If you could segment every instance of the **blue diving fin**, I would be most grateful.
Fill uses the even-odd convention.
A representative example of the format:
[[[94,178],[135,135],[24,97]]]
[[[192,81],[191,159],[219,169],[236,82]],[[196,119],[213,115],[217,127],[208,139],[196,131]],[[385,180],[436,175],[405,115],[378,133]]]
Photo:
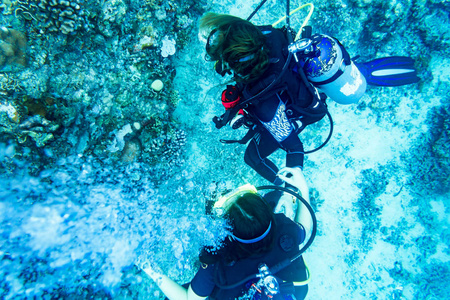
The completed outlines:
[[[367,84],[377,86],[400,86],[418,82],[421,79],[417,76],[417,72],[414,66],[414,61],[411,57],[397,56],[380,58],[364,63],[356,63],[357,67],[364,76],[366,78]]]

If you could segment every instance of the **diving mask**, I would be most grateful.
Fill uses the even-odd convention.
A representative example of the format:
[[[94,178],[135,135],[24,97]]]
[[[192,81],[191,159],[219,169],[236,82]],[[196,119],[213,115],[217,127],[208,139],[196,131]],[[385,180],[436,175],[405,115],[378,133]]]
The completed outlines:
[[[218,48],[220,37],[220,31],[217,29],[213,29],[210,33],[207,39],[206,47],[206,51],[208,55],[210,60],[218,60],[220,59],[220,55],[217,48]]]

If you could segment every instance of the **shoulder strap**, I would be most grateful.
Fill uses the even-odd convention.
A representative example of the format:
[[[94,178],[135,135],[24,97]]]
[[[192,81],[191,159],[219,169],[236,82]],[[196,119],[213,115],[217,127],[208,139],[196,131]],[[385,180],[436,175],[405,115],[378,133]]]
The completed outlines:
[[[246,99],[250,99],[254,97],[256,95],[260,95],[259,97],[258,97],[251,101],[252,105],[260,101],[261,100],[261,96],[261,91],[267,90],[267,89],[273,82],[277,80],[277,75],[273,74],[271,74],[271,75],[256,82],[254,84],[248,85],[243,89],[242,94],[245,100]]]

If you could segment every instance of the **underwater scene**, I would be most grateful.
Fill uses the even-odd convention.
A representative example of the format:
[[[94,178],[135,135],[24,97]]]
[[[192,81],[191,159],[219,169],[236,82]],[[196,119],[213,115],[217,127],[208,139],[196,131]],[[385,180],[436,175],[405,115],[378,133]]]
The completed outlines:
[[[164,295],[151,278],[137,267],[149,262],[181,285],[190,281],[200,266],[198,255],[204,245],[216,246],[228,233],[223,222],[206,214],[206,207],[223,192],[249,183],[256,186],[271,185],[244,162],[245,145],[220,143],[220,139],[241,139],[247,131],[243,127],[233,130],[229,125],[217,130],[212,119],[224,113],[220,95],[232,78],[215,73],[214,62],[205,60],[207,36],[199,32],[199,19],[206,12],[230,14],[245,19],[259,6],[260,0],[1,0],[0,16],[0,299],[165,299]],[[312,2],[314,10],[303,9],[290,16],[291,27],[297,31],[306,19],[314,32],[336,37],[353,57],[362,62],[388,56],[411,56],[420,79],[418,83],[395,87],[369,86],[357,103],[344,105],[327,98],[328,109],[333,121],[332,137],[323,148],[305,156],[303,171],[309,186],[311,202],[317,219],[317,232],[313,243],[303,255],[311,274],[307,299],[450,299],[450,14],[450,0],[317,0]],[[306,150],[316,149],[325,141],[330,131],[330,121],[326,117],[299,133]],[[286,1],[268,0],[250,20],[257,25],[271,25],[286,14]],[[285,165],[285,152],[280,149],[270,157],[280,167]],[[292,0],[291,10],[307,3]]]

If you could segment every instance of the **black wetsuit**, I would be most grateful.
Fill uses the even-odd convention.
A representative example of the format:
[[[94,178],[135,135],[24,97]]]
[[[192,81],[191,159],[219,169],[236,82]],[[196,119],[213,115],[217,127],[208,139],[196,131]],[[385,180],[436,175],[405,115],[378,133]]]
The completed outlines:
[[[183,285],[187,290],[190,284],[193,291],[198,295],[213,300],[230,300],[246,294],[251,286],[256,280],[249,281],[234,288],[228,289],[222,289],[217,286],[215,278],[220,274],[221,285],[227,285],[234,284],[249,276],[258,273],[258,267],[260,263],[264,263],[270,268],[287,259],[290,260],[298,255],[299,248],[306,238],[306,233],[304,227],[292,221],[283,214],[275,214],[276,233],[274,246],[269,252],[262,254],[253,256],[230,263],[224,263],[222,254],[229,249],[225,246],[217,252],[212,254],[203,252],[203,261],[212,261],[208,264],[202,264],[192,281]],[[285,286],[280,290],[284,296],[293,294],[297,300],[301,300],[306,297],[308,290],[307,280],[309,279],[309,273],[302,256],[284,268],[274,274],[279,279],[281,279],[288,283],[297,283],[293,290],[292,284],[289,289]],[[278,191],[273,191],[264,195],[264,198],[274,210],[282,194]],[[228,245],[230,248],[234,245]],[[260,299],[268,299],[263,297]]]
[[[303,145],[298,136],[299,126],[292,121],[292,117],[285,114],[293,98],[303,107],[308,107],[314,101],[314,97],[294,69],[295,63],[293,59],[291,63],[281,77],[277,84],[248,107],[247,112],[261,123],[263,129],[256,134],[249,143],[244,156],[245,162],[264,178],[277,185],[282,185],[282,180],[276,176],[279,168],[267,157],[282,147],[286,152],[286,166],[303,168],[304,152]],[[280,74],[287,59],[287,50],[288,42],[284,34],[281,30],[267,26],[259,28],[267,38],[265,46],[269,49],[270,64],[260,80],[252,84],[246,85],[243,91],[244,100],[256,94],[269,84]]]
[[[275,214],[277,230],[275,238],[276,242],[272,250],[267,253],[239,260],[232,263],[226,263],[220,260],[214,264],[203,265],[196,274],[191,283],[192,290],[198,295],[204,297],[208,296],[208,299],[227,300],[235,299],[246,294],[251,287],[252,283],[257,283],[257,279],[246,281],[244,279],[250,276],[258,273],[258,266],[263,262],[270,268],[287,259],[290,259],[296,255],[299,249],[299,246],[305,238],[305,230],[289,219],[283,214]],[[276,277],[284,280],[288,283],[305,281],[308,277],[305,265],[302,256],[285,268],[275,274]],[[308,290],[308,285],[289,286],[282,285],[281,289],[282,295],[287,297],[292,294],[299,300],[304,299]],[[220,284],[223,286],[236,284],[241,281],[246,282],[233,288],[221,288],[216,284],[216,280],[220,280]],[[259,299],[267,299],[264,295]],[[293,299],[291,298],[282,298],[285,299]]]

